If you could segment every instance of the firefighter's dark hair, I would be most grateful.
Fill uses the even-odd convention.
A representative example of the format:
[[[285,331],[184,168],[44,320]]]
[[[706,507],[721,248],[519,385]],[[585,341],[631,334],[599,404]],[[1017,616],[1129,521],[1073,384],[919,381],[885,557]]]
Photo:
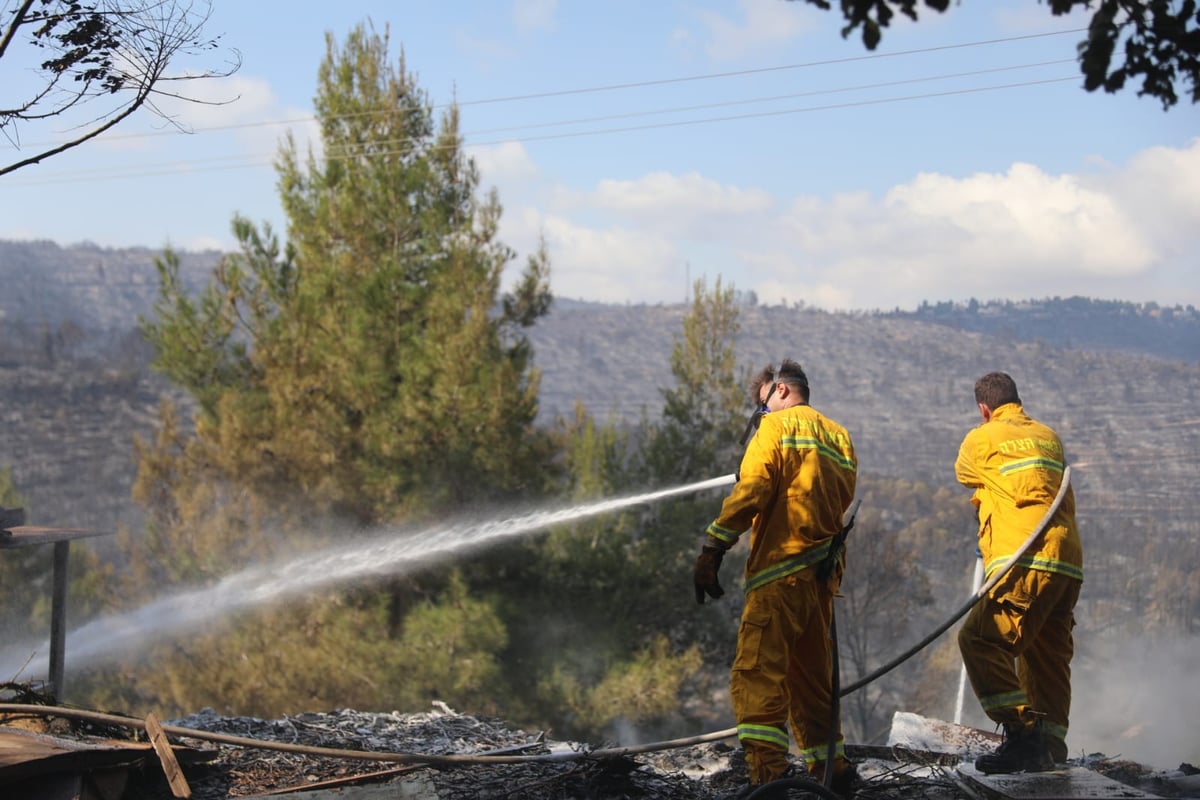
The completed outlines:
[[[782,362],[775,381],[802,386],[802,393],[807,397],[809,386],[807,377],[800,364],[794,360],[786,359]]]
[[[774,382],[774,367],[769,364],[757,372],[752,378],[748,386],[748,392],[751,404],[757,408],[761,401],[761,388]]]
[[[983,376],[976,381],[974,388],[975,401],[986,405],[993,411],[1001,406],[1011,403],[1021,403],[1015,382],[1011,376],[1003,372],[992,372]]]
[[[783,359],[778,370],[772,365],[765,366],[753,376],[749,385],[749,396],[752,404],[759,405],[761,388],[765,385],[783,382],[797,386],[804,402],[808,403],[810,390],[807,377],[800,364],[792,359]]]

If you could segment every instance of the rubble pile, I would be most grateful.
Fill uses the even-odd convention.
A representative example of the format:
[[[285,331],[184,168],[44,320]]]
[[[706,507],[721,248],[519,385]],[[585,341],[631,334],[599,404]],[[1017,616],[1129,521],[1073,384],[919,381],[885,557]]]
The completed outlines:
[[[550,739],[545,733],[514,730],[501,720],[460,714],[438,703],[433,711],[421,714],[373,713],[345,709],[327,713],[306,713],[274,719],[222,716],[210,709],[162,725],[179,754],[187,789],[194,800],[293,795],[301,800],[372,798],[571,800],[715,800],[733,797],[748,784],[746,766],[734,739],[708,741],[703,737],[631,747],[599,746]],[[854,800],[970,800],[980,793],[962,780],[961,765],[974,752],[992,748],[991,734],[898,712],[889,746],[847,745],[847,754],[856,762],[862,779],[856,787]],[[50,735],[63,747],[109,747],[117,740],[146,739],[139,720],[84,711],[76,720],[47,708],[47,713],[8,714],[0,722],[0,731],[20,727]],[[1078,775],[1103,775],[1114,780],[1104,797],[1200,797],[1200,775],[1187,764],[1168,774],[1096,755],[1072,761],[1066,772]],[[117,796],[122,800],[168,800],[181,795],[168,779],[169,759],[160,764],[151,754],[129,770]],[[24,786],[37,798],[55,776],[52,770]],[[442,757],[433,763],[419,761],[420,756]]]
[[[170,722],[173,726],[249,738],[328,748],[394,753],[474,755],[505,754],[536,756],[557,753],[570,759],[506,764],[393,765],[220,745],[220,755],[209,763],[190,768],[188,777],[195,800],[213,800],[362,784],[389,784],[397,795],[442,800],[476,800],[480,798],[520,798],[530,800],[619,800],[639,798],[658,800],[718,800],[733,796],[748,783],[742,751],[730,740],[607,758],[570,758],[571,753],[585,756],[598,748],[574,742],[556,742],[539,733],[513,730],[500,720],[468,716],[445,709],[423,714],[373,713],[345,710],[325,714],[308,713],[271,720],[246,717],[222,717],[209,710]],[[917,753],[897,753],[901,761],[869,759],[859,763],[865,779],[856,796],[861,800],[953,800],[966,796],[953,778],[953,767]],[[170,797],[151,779],[142,789],[147,800]]]

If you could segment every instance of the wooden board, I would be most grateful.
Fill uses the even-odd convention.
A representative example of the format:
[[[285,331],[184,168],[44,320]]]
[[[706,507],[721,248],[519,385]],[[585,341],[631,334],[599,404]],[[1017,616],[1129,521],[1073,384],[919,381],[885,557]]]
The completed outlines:
[[[1106,777],[1097,772],[1081,767],[1067,767],[1049,772],[987,775],[976,770],[972,764],[961,764],[956,771],[970,785],[983,791],[989,797],[1011,800],[1106,800],[1110,798],[1152,800],[1159,797]]]
[[[14,526],[5,529],[5,535],[0,538],[0,549],[18,548],[108,535],[109,532],[84,529],[68,528],[56,528],[40,526]]]
[[[149,743],[112,740],[81,741],[32,732],[7,726],[0,726],[0,787],[33,776],[50,775],[58,773],[83,773],[102,768],[139,764],[154,750]],[[214,759],[219,751],[171,745],[171,751],[177,759],[186,763],[200,763]]]
[[[191,790],[182,772],[163,728],[156,715],[150,712],[145,719],[145,730],[155,751],[159,757],[164,774],[175,798],[191,798]]]
[[[0,727],[0,786],[31,776],[58,773],[78,773],[100,768],[141,763],[150,745],[123,743],[90,744],[8,727]]]

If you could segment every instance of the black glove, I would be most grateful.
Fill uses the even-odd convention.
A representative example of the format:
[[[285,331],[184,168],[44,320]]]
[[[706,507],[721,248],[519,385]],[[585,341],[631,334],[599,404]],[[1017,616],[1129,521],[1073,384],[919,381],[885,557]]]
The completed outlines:
[[[694,581],[696,602],[703,605],[705,593],[715,599],[723,596],[724,590],[719,583],[718,574],[725,552],[721,547],[705,544],[695,563],[694,574]]]

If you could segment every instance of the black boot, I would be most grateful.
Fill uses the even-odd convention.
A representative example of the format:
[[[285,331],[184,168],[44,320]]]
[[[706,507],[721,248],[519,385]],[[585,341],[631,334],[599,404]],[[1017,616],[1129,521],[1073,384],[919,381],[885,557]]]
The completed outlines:
[[[802,767],[798,768],[793,763],[783,774],[764,784],[747,786],[733,796],[730,800],[787,800],[789,786],[800,788],[800,781],[815,782]]]
[[[834,793],[847,800],[854,797],[860,778],[855,764],[846,760],[845,768],[840,771],[835,771],[831,781],[830,788]]]
[[[1039,719],[1031,725],[1018,724],[1005,726],[1005,739],[995,752],[981,756],[975,762],[975,769],[986,774],[1007,774],[1021,772],[1041,772],[1054,769],[1054,763],[1044,739],[1041,722]]]

